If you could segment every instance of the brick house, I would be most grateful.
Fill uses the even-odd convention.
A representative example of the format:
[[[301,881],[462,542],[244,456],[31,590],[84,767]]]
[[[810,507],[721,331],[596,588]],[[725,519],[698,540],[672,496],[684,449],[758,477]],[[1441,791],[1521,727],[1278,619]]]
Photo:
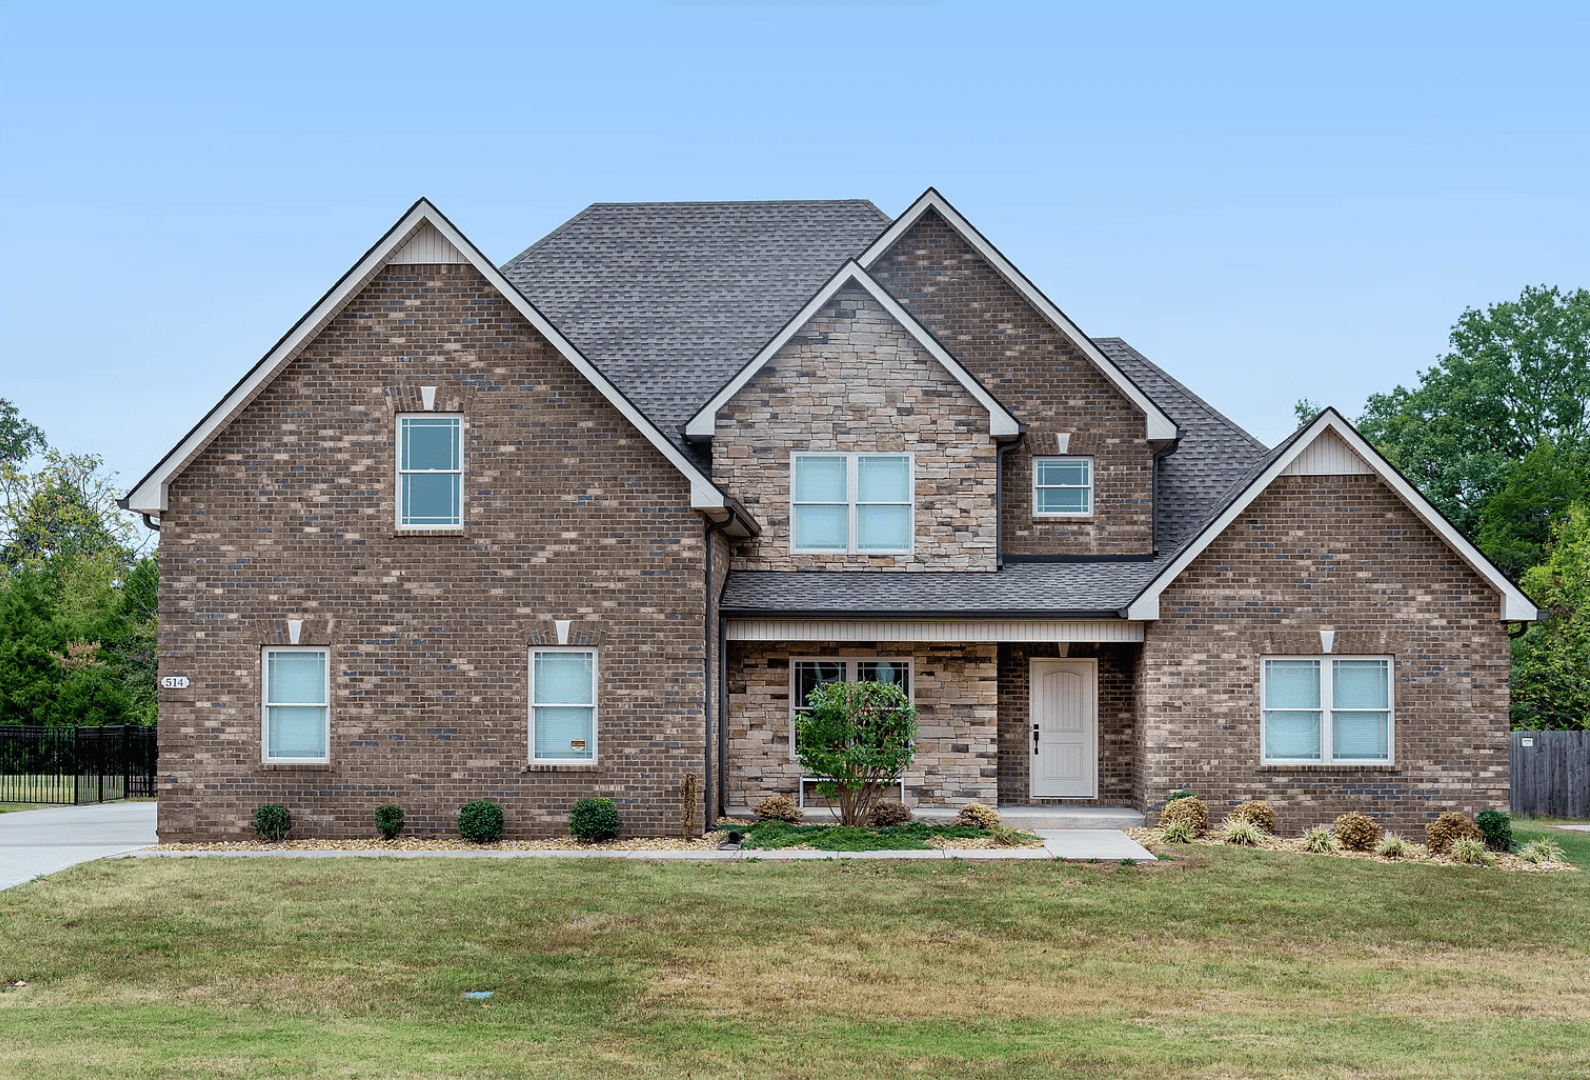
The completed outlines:
[[[1471,812],[1507,804],[1508,631],[1538,611],[1333,409],[1268,449],[1120,339],[1090,339],[932,189],[895,220],[865,201],[593,205],[499,269],[427,201],[419,201],[123,500],[161,531],[160,669],[186,686],[161,690],[160,834],[168,841],[240,837],[259,802],[288,804],[301,835],[369,836],[375,805],[400,803],[415,834],[448,833],[463,801],[490,797],[505,806],[510,837],[563,833],[574,798],[611,795],[634,835],[676,830],[684,774],[701,776],[704,819],[804,785],[791,731],[805,693],[823,680],[873,678],[901,683],[921,710],[917,757],[901,782],[907,803],[1156,807],[1180,787],[1205,795],[1215,812],[1246,798],[1269,798],[1289,832],[1357,808],[1405,831],[1450,808]]]

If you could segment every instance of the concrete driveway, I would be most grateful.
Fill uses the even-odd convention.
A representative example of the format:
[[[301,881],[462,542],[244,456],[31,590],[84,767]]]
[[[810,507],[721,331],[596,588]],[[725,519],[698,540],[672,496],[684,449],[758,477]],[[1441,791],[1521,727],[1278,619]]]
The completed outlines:
[[[157,843],[156,828],[157,803],[153,801],[110,803],[76,807],[64,807],[0,814],[0,891],[83,862],[124,853]]]

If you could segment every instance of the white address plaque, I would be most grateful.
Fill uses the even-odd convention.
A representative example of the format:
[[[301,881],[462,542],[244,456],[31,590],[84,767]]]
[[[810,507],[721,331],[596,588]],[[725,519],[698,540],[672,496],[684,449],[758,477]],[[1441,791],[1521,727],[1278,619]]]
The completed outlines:
[[[185,676],[167,676],[161,678],[160,682],[162,687],[168,689],[185,689],[189,687],[191,683],[190,677]]]

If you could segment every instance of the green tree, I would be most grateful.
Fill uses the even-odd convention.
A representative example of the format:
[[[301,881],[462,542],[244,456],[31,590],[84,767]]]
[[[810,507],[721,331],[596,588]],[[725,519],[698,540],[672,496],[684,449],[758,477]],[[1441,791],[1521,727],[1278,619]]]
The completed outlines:
[[[1501,486],[1480,509],[1477,542],[1481,549],[1512,581],[1520,581],[1526,570],[1545,561],[1556,530],[1565,523],[1572,504],[1590,499],[1590,470],[1584,457],[1558,448],[1553,440],[1543,440],[1504,472]]]
[[[1515,729],[1579,729],[1590,727],[1590,506],[1580,503],[1571,508],[1564,523],[1557,528],[1548,559],[1524,574],[1523,588],[1547,610],[1547,619],[1533,625],[1512,644],[1512,719]]]
[[[0,398],[0,463],[21,463],[37,452],[44,450],[47,444],[42,430],[21,417],[15,405],[9,400]]]
[[[1371,396],[1358,427],[1465,535],[1476,537],[1484,507],[1508,483],[1513,467],[1544,441],[1553,443],[1557,451],[1581,462],[1590,456],[1590,290],[1567,292],[1543,286],[1525,288],[1518,301],[1493,304],[1484,312],[1468,308],[1451,330],[1450,351],[1422,375],[1417,386]]]
[[[842,825],[865,824],[882,791],[883,783],[899,778],[914,756],[917,711],[899,686],[864,680],[823,684],[808,694],[809,710],[796,720],[797,757],[807,774],[822,779],[817,791],[838,803]]]
[[[1294,413],[1297,427],[1300,428],[1311,421],[1324,408],[1320,404],[1307,397],[1301,397],[1294,404]]]

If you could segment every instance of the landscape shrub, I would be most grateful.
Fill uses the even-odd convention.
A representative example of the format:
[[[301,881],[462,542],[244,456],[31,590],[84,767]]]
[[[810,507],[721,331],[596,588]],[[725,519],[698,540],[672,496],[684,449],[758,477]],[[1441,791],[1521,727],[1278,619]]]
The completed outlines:
[[[1187,790],[1178,790],[1170,793],[1167,797],[1167,802],[1175,801],[1181,799],[1194,797],[1194,793]]]
[[[1483,841],[1483,837],[1475,824],[1464,815],[1454,812],[1445,812],[1426,826],[1427,848],[1433,854],[1447,854],[1455,840],[1466,838]]]
[[[1308,830],[1303,837],[1304,846],[1306,851],[1314,853],[1328,853],[1334,851],[1336,847],[1336,841],[1329,830],[1321,826],[1317,826]]]
[[[807,695],[806,708],[796,719],[796,754],[804,775],[818,778],[817,792],[833,802],[842,826],[862,827],[887,788],[899,780],[914,758],[918,711],[900,685],[869,680],[820,684]]]
[[[1401,836],[1395,833],[1386,833],[1376,848],[1376,854],[1389,858],[1398,858],[1405,857],[1408,853],[1408,844]]]
[[[1241,803],[1232,810],[1229,817],[1233,819],[1250,821],[1261,829],[1266,834],[1273,834],[1276,830],[1276,818],[1274,810],[1270,803],[1260,800],[1250,800]]]
[[[1246,818],[1239,818],[1232,816],[1225,821],[1222,830],[1221,837],[1225,843],[1246,846],[1257,846],[1262,840],[1265,834],[1261,827],[1253,821]]]
[[[1356,812],[1348,812],[1338,817],[1335,823],[1334,832],[1337,840],[1345,850],[1366,852],[1373,851],[1382,839],[1382,828],[1373,819]]]
[[[1002,818],[996,810],[983,804],[974,802],[961,807],[954,824],[962,826],[992,831],[1002,825]]]
[[[504,825],[504,813],[499,805],[487,800],[477,800],[465,804],[460,810],[458,816],[458,831],[464,839],[479,843],[495,842],[501,838]]]
[[[754,812],[759,820],[776,820],[796,824],[801,822],[803,814],[795,799],[783,793],[763,798],[756,806]]]
[[[1201,836],[1207,831],[1209,823],[1207,807],[1201,799],[1190,795],[1167,802],[1162,811],[1160,822],[1161,827],[1165,827],[1174,822],[1183,822],[1193,830],[1195,836]]]
[[[1449,856],[1461,863],[1487,866],[1495,864],[1495,857],[1480,837],[1458,837],[1450,842]]]
[[[375,820],[376,826],[383,839],[390,841],[395,839],[401,832],[404,826],[404,811],[396,805],[383,805],[375,810]]]
[[[291,828],[291,817],[286,807],[282,804],[269,803],[258,806],[254,814],[254,825],[257,833],[261,839],[270,842],[279,842],[286,838]]]
[[[585,798],[574,803],[570,812],[570,832],[583,842],[591,843],[617,839],[621,830],[621,816],[611,798]]]
[[[1189,843],[1196,839],[1196,833],[1186,822],[1176,821],[1164,827],[1163,832],[1164,841],[1172,843]]]
[[[904,824],[911,821],[913,817],[913,811],[901,802],[889,800],[880,802],[874,807],[870,817],[870,824],[876,827],[886,827]]]
[[[1560,863],[1565,861],[1565,853],[1560,844],[1548,838],[1540,838],[1524,844],[1517,853],[1521,859],[1532,864],[1547,863]]]
[[[1479,812],[1475,819],[1475,823],[1487,847],[1494,851],[1511,852],[1514,846],[1510,814],[1490,809]]]
[[[988,831],[996,846],[1005,847],[1012,847],[1019,846],[1026,839],[1025,835],[1012,827],[1002,823],[993,827]]]

